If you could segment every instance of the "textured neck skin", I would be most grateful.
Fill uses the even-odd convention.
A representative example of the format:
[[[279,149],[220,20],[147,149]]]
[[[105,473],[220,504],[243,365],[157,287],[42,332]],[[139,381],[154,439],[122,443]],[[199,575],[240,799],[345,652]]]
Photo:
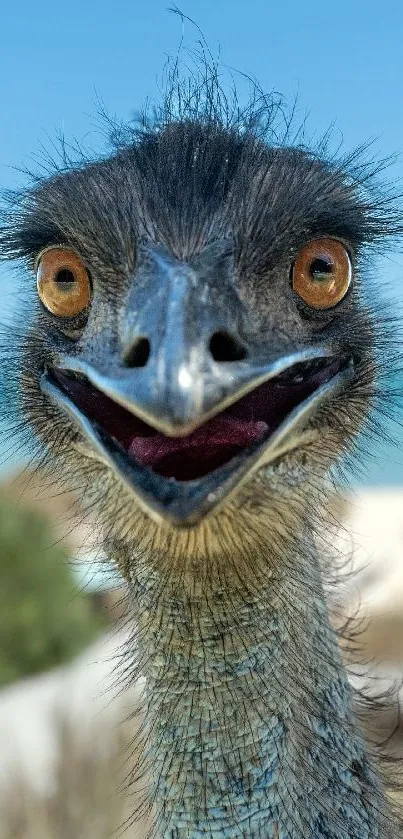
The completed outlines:
[[[245,551],[244,562],[217,555],[189,558],[182,574],[173,573],[160,548],[152,559],[147,554],[133,565],[131,587],[139,627],[140,671],[146,676],[149,736],[147,748],[154,785],[154,801],[157,813],[156,835],[165,839],[197,837],[268,837],[278,839],[385,839],[394,833],[384,814],[384,800],[378,779],[365,753],[364,741],[353,719],[350,691],[335,636],[329,624],[318,564],[305,532],[300,552],[294,542],[285,555],[284,544],[268,555],[269,545],[260,547],[260,554],[255,557],[255,573],[246,576],[254,557]]]

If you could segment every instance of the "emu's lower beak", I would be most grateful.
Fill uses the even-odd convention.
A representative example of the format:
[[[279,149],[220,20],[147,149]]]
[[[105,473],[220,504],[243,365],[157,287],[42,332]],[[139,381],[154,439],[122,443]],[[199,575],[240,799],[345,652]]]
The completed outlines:
[[[296,446],[296,437],[316,409],[352,376],[352,363],[346,358],[336,357],[327,347],[311,347],[288,353],[269,346],[261,347],[240,339],[235,325],[240,319],[240,303],[228,278],[228,270],[222,267],[221,283],[217,281],[221,261],[213,259],[214,283],[209,281],[208,264],[203,270],[204,286],[200,282],[200,271],[154,254],[153,270],[134,285],[127,304],[128,315],[121,338],[122,352],[119,356],[103,352],[96,361],[82,358],[59,357],[42,376],[41,388],[60,410],[68,414],[87,442],[120,478],[146,512],[158,520],[167,520],[176,527],[190,527],[222,503],[255,469],[279,457],[285,449]]]

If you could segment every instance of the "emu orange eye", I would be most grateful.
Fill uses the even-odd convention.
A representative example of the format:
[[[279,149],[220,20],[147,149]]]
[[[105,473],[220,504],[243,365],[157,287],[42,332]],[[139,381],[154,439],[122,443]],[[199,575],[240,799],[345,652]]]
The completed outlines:
[[[88,306],[91,296],[91,286],[88,273],[79,256],[72,250],[61,247],[53,247],[46,250],[40,255],[37,265],[37,287],[39,296],[44,306],[53,314],[60,317],[71,317],[80,313]]]
[[[300,251],[294,264],[292,272],[292,286],[294,290],[305,303],[315,309],[327,309],[333,307],[344,298],[350,286],[352,277],[352,268],[349,254],[345,248],[339,241],[329,238],[325,238],[312,241]]]

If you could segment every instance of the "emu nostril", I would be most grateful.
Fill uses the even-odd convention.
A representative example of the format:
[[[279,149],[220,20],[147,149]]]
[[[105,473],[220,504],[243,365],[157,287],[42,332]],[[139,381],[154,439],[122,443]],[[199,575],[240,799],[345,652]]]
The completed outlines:
[[[124,355],[124,362],[127,367],[144,367],[147,363],[151,349],[149,340],[144,337],[137,338],[137,340]]]
[[[235,361],[244,359],[246,356],[246,350],[242,344],[235,338],[225,331],[217,331],[212,337],[210,341],[209,348],[214,360],[222,362]]]

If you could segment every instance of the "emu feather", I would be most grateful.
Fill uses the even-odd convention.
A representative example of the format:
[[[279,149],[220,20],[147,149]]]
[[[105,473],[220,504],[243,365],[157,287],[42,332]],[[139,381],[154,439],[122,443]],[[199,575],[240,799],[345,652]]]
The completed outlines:
[[[367,293],[365,267],[388,238],[402,229],[395,203],[375,185],[376,168],[360,164],[356,156],[342,162],[302,147],[291,148],[270,132],[270,102],[230,116],[219,87],[205,83],[203,100],[199,86],[175,112],[170,95],[154,123],[129,131],[107,159],[74,163],[36,181],[26,193],[9,198],[0,235],[1,255],[20,259],[28,267],[30,327],[16,334],[18,346],[3,346],[10,387],[59,481],[75,488],[98,517],[104,547],[125,576],[133,605],[133,661],[128,652],[127,677],[146,676],[146,722],[141,731],[142,759],[132,774],[152,773],[142,808],[154,807],[156,837],[271,837],[275,839],[388,839],[401,835],[402,817],[388,805],[378,760],[371,754],[355,717],[352,692],[329,621],[323,585],[331,568],[317,553],[316,543],[330,532],[325,516],[329,469],[348,451],[377,401],[379,381],[393,366],[392,328]],[[295,292],[289,279],[297,256],[306,243],[327,238],[343,244],[352,264],[353,282],[343,301],[323,311],[313,310]],[[92,280],[90,307],[71,318],[56,318],[35,296],[33,269],[43,250],[63,246],[78,254]],[[263,388],[270,411],[260,415],[258,390]],[[281,430],[281,446],[271,442]]]

